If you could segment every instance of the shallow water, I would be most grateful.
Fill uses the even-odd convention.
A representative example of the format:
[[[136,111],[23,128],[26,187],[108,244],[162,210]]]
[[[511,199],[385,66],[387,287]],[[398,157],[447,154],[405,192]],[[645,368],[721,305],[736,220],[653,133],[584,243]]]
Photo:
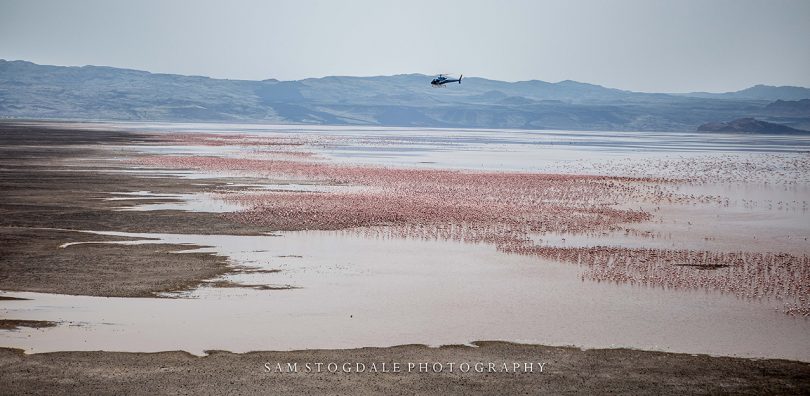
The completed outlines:
[[[246,209],[246,206],[232,201],[222,199],[221,195],[210,193],[164,194],[153,193],[148,191],[141,191],[137,192],[119,192],[109,193],[113,196],[104,199],[110,201],[120,201],[128,205],[115,209],[123,211],[144,211],[167,210],[174,210],[194,212],[223,213],[236,211]],[[150,202],[155,200],[160,201],[170,201],[168,202]]]
[[[294,286],[289,291],[202,287],[178,299],[106,298],[26,293],[9,293],[32,301],[0,301],[0,312],[6,318],[61,321],[57,328],[0,332],[0,345],[25,348],[29,352],[65,350],[97,350],[156,351],[181,349],[196,353],[215,348],[233,351],[384,346],[413,343],[436,345],[492,340],[588,347],[621,347],[721,355],[786,358],[810,361],[810,319],[784,315],[775,301],[752,301],[712,292],[673,290],[581,281],[579,266],[499,253],[493,246],[455,242],[368,238],[349,232],[297,232],[266,236],[110,234],[158,238],[164,242],[213,246],[202,250],[228,256],[234,264],[281,271],[270,273],[242,273],[225,279],[248,285]],[[317,153],[316,161],[393,166],[602,174],[682,178],[703,175],[702,183],[670,183],[666,188],[679,195],[708,197],[702,202],[636,203],[655,216],[652,222],[627,225],[633,232],[586,235],[547,234],[534,236],[540,243],[561,246],[615,246],[732,251],[780,251],[799,255],[810,253],[810,173],[796,162],[806,161],[810,151],[810,137],[688,133],[536,131],[195,124],[153,124],[125,123],[112,125],[128,130],[235,133],[326,138],[322,143],[305,147]],[[133,150],[155,154],[239,156],[256,154],[237,146],[129,146]],[[178,203],[135,202],[131,210],[227,211],[231,206],[216,206],[216,197],[177,196]],[[245,179],[234,185],[258,190],[332,191],[336,186]],[[146,177],[174,176],[197,179],[250,176],[237,173],[134,168],[128,171]]]
[[[281,272],[242,274],[227,278],[245,284],[291,285],[299,288],[286,290],[261,290],[205,287],[188,294],[186,299],[108,298],[26,293],[7,293],[31,301],[0,301],[4,318],[62,321],[57,328],[0,332],[0,344],[38,352],[69,350],[157,351],[181,349],[200,354],[213,348],[234,351],[383,346],[416,343],[435,345],[466,343],[477,340],[502,340],[553,345],[575,345],[588,348],[625,347],[679,352],[756,357],[775,357],[810,361],[810,320],[791,317],[773,309],[773,302],[744,301],[731,296],[699,291],[676,291],[580,281],[578,266],[544,261],[531,257],[501,254],[493,246],[455,242],[366,238],[350,232],[284,232],[274,236],[181,235],[106,233],[101,234],[157,238],[166,243],[189,243],[213,246],[201,250],[229,256],[233,263]]]
[[[189,132],[240,134],[267,136],[297,137],[316,140],[317,144],[308,147],[327,160],[351,163],[364,163],[394,166],[556,172],[580,172],[601,173],[605,171],[604,162],[634,159],[688,159],[709,155],[736,154],[776,154],[806,156],[810,151],[810,135],[779,135],[685,132],[641,132],[480,129],[294,125],[237,124],[209,123],[162,123],[116,122],[95,125],[99,128],[110,128],[135,131],[182,133]],[[207,155],[235,155],[234,146],[155,146],[148,147],[140,146],[138,150],[164,154],[171,153],[181,154],[200,153]],[[253,150],[241,150],[242,154]]]
[[[683,202],[656,202],[652,200],[629,203],[620,203],[617,207],[642,210],[652,214],[652,221],[622,225],[623,230],[611,232],[597,232],[575,235],[571,234],[549,233],[545,235],[534,235],[533,239],[543,244],[568,247],[617,246],[632,248],[684,249],[723,251],[783,252],[801,256],[810,253],[810,190],[806,184],[792,185],[773,185],[757,183],[714,183],[700,184],[674,183],[665,187],[677,197],[691,197]]]

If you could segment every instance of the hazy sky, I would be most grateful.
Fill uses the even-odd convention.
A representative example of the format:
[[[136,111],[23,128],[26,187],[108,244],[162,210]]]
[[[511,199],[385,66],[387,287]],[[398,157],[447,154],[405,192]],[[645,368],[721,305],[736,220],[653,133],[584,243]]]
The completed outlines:
[[[415,72],[429,74],[448,72],[511,81],[537,79],[554,82],[569,79],[631,90],[669,92],[736,90],[757,84],[810,86],[810,0],[660,0],[505,1],[328,0],[266,1],[84,1],[0,0],[0,58],[29,60],[37,63],[64,65],[106,65],[152,71],[240,79],[295,79],[333,75],[384,75]]]

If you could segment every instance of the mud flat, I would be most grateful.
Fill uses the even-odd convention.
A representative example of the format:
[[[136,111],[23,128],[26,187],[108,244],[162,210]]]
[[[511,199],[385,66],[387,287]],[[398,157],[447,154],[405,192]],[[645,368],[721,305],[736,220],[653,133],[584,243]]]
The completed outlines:
[[[0,329],[5,330],[15,330],[21,328],[21,327],[36,328],[52,327],[56,325],[56,322],[44,321],[18,320],[0,320]]]
[[[91,237],[71,230],[82,229],[147,231],[156,229],[179,233],[191,229],[232,234],[257,234],[259,230],[230,222],[214,213],[162,210],[146,212],[119,210],[122,206],[132,206],[135,201],[109,201],[110,192],[135,192],[145,190],[160,192],[216,191],[227,186],[225,182],[210,179],[203,187],[186,179],[156,175],[152,177],[138,177],[120,172],[121,165],[110,157],[116,155],[114,144],[148,144],[154,137],[136,133],[80,130],[0,123],[0,275],[0,290],[29,291],[99,296],[151,296],[161,292],[193,289],[203,280],[229,273],[225,258],[208,254],[171,256],[170,252],[189,248],[189,246],[108,246],[84,245],[76,249],[58,251],[58,246],[64,243],[85,240]],[[167,201],[160,198],[148,202]]]
[[[754,360],[673,354],[620,349],[582,351],[576,348],[533,346],[496,342],[480,342],[475,347],[451,346],[432,348],[417,345],[346,350],[313,350],[282,352],[254,352],[242,354],[213,351],[206,357],[197,357],[182,352],[140,353],[88,352],[66,352],[26,355],[18,350],[0,348],[0,387],[10,394],[220,394],[228,393],[251,394],[515,394],[582,393],[661,394],[665,395],[730,393],[737,394],[806,394],[810,389],[810,364],[780,360]],[[389,371],[399,362],[401,373],[356,372],[358,362],[367,369],[374,363],[379,371],[385,362]],[[428,372],[419,372],[419,363],[428,363]],[[287,364],[297,364],[298,372],[288,372]],[[523,364],[533,362],[532,372],[525,372]],[[330,372],[327,365],[336,363],[337,372]],[[319,362],[324,366],[319,374],[314,367]],[[305,364],[310,364],[314,372],[305,372]],[[414,371],[407,372],[409,363],[414,363]],[[512,371],[516,362],[522,364],[516,372]],[[495,371],[489,373],[489,363],[494,363]],[[344,362],[348,364],[349,373],[343,372]],[[476,363],[484,372],[475,372]],[[276,371],[280,362],[283,372]],[[451,373],[449,362],[455,363]]]
[[[689,158],[677,174],[657,174],[615,163],[619,176],[508,170],[501,172],[379,166],[332,160],[366,138],[339,136],[242,135],[231,133],[142,133],[107,125],[22,124],[0,123],[0,318],[8,329],[0,331],[0,348],[0,361],[0,388],[12,393],[282,393],[540,393],[544,392],[699,393],[808,393],[809,373],[807,344],[808,287],[806,186],[807,154],[777,155],[770,164],[785,164],[776,173],[791,187],[789,198],[731,201],[698,186],[696,193],[675,190],[695,168]],[[344,362],[547,362],[544,373],[267,373],[264,363]],[[498,339],[539,344],[551,339],[536,325],[562,311],[573,312],[604,296],[612,296],[608,317],[639,316],[635,323],[594,322],[585,327],[548,319],[545,327],[567,335],[580,331],[573,342],[557,339],[555,345],[577,344],[591,349],[481,342],[475,347],[392,346],[413,343],[436,345]],[[767,229],[788,231],[765,240],[748,240],[763,222],[746,219],[749,231],[707,226],[727,204],[772,220]],[[649,334],[641,345],[626,340],[612,346],[609,338],[590,338],[607,324],[626,327],[615,334]],[[426,246],[457,251],[459,260],[442,263],[417,258],[418,254],[437,256]],[[655,349],[655,339],[697,341],[666,349],[695,354],[643,351],[616,347]],[[398,244],[418,253],[413,265],[385,259]],[[745,179],[752,166],[733,157],[717,163],[739,165],[732,176]],[[680,218],[683,207],[717,210],[716,216]],[[709,356],[700,354],[785,357],[789,360]],[[547,305],[519,303],[526,295],[545,298]],[[173,305],[200,313],[196,316],[173,315]],[[262,326],[239,326],[244,318],[261,319]],[[579,300],[553,288],[562,286],[578,291]],[[232,351],[195,356],[221,345]],[[770,167],[754,170],[770,181]],[[733,349],[748,342],[758,350]],[[238,248],[219,245],[230,237]],[[320,237],[326,250],[312,249]],[[346,233],[348,240],[321,233]],[[515,300],[498,305],[498,295]],[[215,322],[195,322],[208,314]],[[329,333],[338,327],[351,336]],[[132,352],[80,352],[89,349]],[[490,311],[501,315],[486,323]],[[383,136],[384,145],[400,144]],[[792,219],[788,229],[778,219]],[[683,333],[671,337],[660,329]]]

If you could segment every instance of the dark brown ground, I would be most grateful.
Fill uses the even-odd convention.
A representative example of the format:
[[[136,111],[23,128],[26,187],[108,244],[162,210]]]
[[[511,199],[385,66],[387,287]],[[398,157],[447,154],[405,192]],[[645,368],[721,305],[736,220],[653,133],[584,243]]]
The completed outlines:
[[[174,211],[118,211],[113,209],[133,203],[129,201],[104,201],[113,192],[151,191],[158,193],[181,193],[204,190],[215,191],[225,185],[223,181],[206,180],[207,186],[194,185],[200,181],[166,177],[144,177],[108,172],[122,167],[120,160],[128,155],[113,145],[152,144],[154,139],[151,135],[120,132],[86,131],[0,123],[0,290],[45,292],[83,295],[144,297],[162,292],[192,289],[204,280],[216,278],[235,269],[227,266],[226,258],[205,254],[169,254],[173,251],[189,249],[189,246],[155,245],[124,246],[83,244],[61,249],[57,247],[65,242],[122,240],[127,239],[72,232],[67,230],[218,234],[255,234],[266,230],[231,222],[217,214]]]
[[[0,330],[14,330],[22,327],[37,328],[54,327],[57,323],[50,321],[23,320],[0,319]]]
[[[11,291],[26,291],[82,295],[122,297],[148,297],[160,292],[168,292],[194,289],[201,281],[218,277],[231,271],[226,258],[205,253],[171,254],[176,251],[190,249],[188,245],[148,244],[131,246],[108,244],[82,244],[59,249],[60,244],[68,242],[127,240],[121,238],[68,231],[21,228],[0,228],[0,290]]]
[[[225,180],[205,179],[206,186],[197,185],[202,181],[172,177],[138,177],[132,174],[111,172],[132,169],[130,165],[121,161],[134,155],[121,149],[115,145],[143,145],[157,143],[151,135],[121,132],[86,131],[26,126],[22,127],[0,122],[0,226],[65,228],[83,230],[138,232],[175,233],[229,234],[234,235],[255,234],[268,230],[229,221],[219,214],[175,211],[166,210],[144,212],[111,210],[132,203],[125,201],[104,201],[114,192],[150,191],[156,193],[183,193],[205,191],[217,191],[225,188]],[[150,202],[164,202],[169,200],[162,198]],[[137,200],[142,204],[149,201]]]
[[[787,361],[720,358],[617,349],[584,351],[574,348],[535,346],[490,342],[480,344],[479,348],[452,346],[437,349],[417,346],[347,350],[314,350],[287,352],[255,352],[243,354],[215,352],[206,357],[197,357],[181,352],[165,352],[152,354],[97,352],[76,352],[24,355],[18,350],[0,349],[0,388],[11,394],[33,393],[42,394],[399,394],[544,394],[575,393],[594,394],[617,393],[677,395],[686,394],[806,394],[810,391],[810,365]],[[365,363],[368,367],[372,362],[402,363],[435,362],[492,362],[499,363],[508,362],[546,362],[543,374],[536,366],[534,373],[463,373],[446,371],[441,373],[303,373],[303,364],[307,362]],[[299,363],[300,373],[267,373],[264,364]]]
[[[220,351],[202,358],[179,352],[156,353],[68,352],[27,355],[18,350],[0,348],[0,394],[221,394],[225,393],[368,394],[386,393],[437,394],[633,393],[638,394],[732,393],[810,394],[810,364],[777,360],[754,360],[626,350],[590,350],[485,342],[479,348],[461,347],[428,348],[423,346],[235,354]],[[207,186],[195,186],[199,181],[167,177],[147,178],[100,172],[128,166],[110,158],[128,156],[114,145],[153,144],[153,135],[102,131],[78,131],[53,124],[49,127],[0,123],[0,290],[32,291],[102,296],[149,296],[163,291],[186,290],[233,270],[223,258],[205,254],[169,254],[189,246],[153,245],[128,246],[83,244],[62,249],[58,246],[66,242],[124,239],[77,232],[69,230],[228,234],[255,234],[269,230],[233,223],[216,214],[173,211],[125,212],[112,210],[128,202],[102,200],[108,193],[147,190],[161,194],[223,189],[226,181],[206,180]],[[509,373],[313,374],[285,374],[264,372],[264,362],[326,362],[504,362],[547,362],[546,373],[516,374]],[[27,325],[12,318],[0,318],[7,326]]]

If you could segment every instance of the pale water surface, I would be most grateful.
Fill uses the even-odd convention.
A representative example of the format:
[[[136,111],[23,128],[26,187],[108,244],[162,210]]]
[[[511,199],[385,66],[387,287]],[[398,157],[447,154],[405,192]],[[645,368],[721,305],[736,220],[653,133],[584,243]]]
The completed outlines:
[[[772,303],[749,301],[702,291],[678,291],[581,281],[578,266],[544,261],[531,257],[501,254],[493,246],[455,242],[371,238],[340,232],[287,232],[272,236],[179,235],[109,233],[101,234],[155,238],[164,243],[190,243],[213,246],[202,250],[227,255],[237,264],[281,270],[275,273],[241,274],[228,279],[247,284],[291,285],[298,288],[283,290],[222,289],[206,287],[190,293],[185,299],[112,298],[23,293],[8,293],[31,301],[0,301],[4,318],[62,321],[56,328],[2,332],[1,345],[25,348],[29,352],[72,350],[155,351],[183,349],[198,354],[214,348],[235,351],[382,346],[416,343],[435,345],[468,343],[477,340],[502,340],[553,345],[575,345],[585,347],[627,347],[678,352],[757,357],[777,357],[810,361],[810,320],[790,317],[774,309]]]

